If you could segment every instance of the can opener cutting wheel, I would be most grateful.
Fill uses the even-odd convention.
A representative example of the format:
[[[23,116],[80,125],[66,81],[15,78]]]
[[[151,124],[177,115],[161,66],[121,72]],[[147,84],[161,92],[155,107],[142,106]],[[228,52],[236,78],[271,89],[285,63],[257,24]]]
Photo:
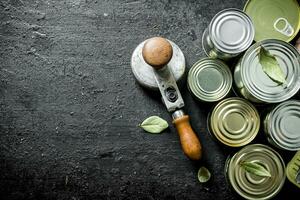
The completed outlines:
[[[133,53],[131,60],[131,65],[133,73],[138,82],[143,86],[155,90],[159,89],[162,96],[162,100],[168,111],[172,113],[173,123],[175,126],[179,135],[182,148],[187,157],[193,160],[199,160],[202,156],[202,148],[200,142],[192,128],[189,121],[189,116],[183,112],[184,102],[176,83],[183,75],[185,70],[185,59],[183,53],[177,45],[171,41],[160,37],[153,37],[139,44]]]

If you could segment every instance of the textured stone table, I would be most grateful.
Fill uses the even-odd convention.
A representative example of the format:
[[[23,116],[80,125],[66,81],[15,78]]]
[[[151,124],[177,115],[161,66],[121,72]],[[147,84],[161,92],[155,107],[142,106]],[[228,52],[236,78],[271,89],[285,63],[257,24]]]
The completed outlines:
[[[216,143],[208,133],[206,122],[207,115],[212,106],[195,101],[187,90],[185,82],[181,83],[181,90],[186,103],[186,110],[191,116],[191,123],[201,139],[204,147],[204,159],[200,162],[191,162],[182,153],[177,134],[172,126],[161,135],[148,134],[136,126],[145,118],[152,115],[159,115],[171,123],[171,117],[162,104],[159,94],[148,91],[139,86],[131,73],[130,64],[131,53],[138,44],[147,38],[158,35],[166,37],[177,43],[185,54],[188,68],[204,55],[201,45],[201,35],[211,19],[218,11],[228,7],[242,8],[246,0],[212,0],[196,0],[192,1],[174,0],[149,1],[145,0],[21,0],[1,0],[0,6],[0,199],[181,199],[240,199],[229,187],[224,176],[224,164],[228,155],[238,149],[230,149]],[[213,178],[208,184],[200,184],[197,179],[197,169],[203,165],[210,169]],[[282,199],[300,192],[287,181],[278,199]],[[280,151],[287,162],[294,153]],[[261,132],[255,142],[266,143]]]

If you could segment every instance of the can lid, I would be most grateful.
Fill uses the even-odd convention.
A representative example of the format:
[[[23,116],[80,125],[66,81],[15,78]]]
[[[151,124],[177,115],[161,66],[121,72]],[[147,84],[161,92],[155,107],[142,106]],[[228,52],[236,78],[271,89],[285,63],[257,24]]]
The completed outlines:
[[[241,98],[236,97],[232,97],[224,100],[217,104],[213,110],[210,116],[210,128],[212,132],[219,141],[226,145],[233,147],[239,147],[245,145],[249,143],[254,139],[257,134],[259,130],[260,124],[260,118],[258,113],[255,107],[249,102]]]
[[[212,102],[220,100],[226,96],[229,92],[231,88],[232,84],[232,77],[231,72],[228,66],[223,62],[219,60],[209,58],[205,58],[198,61],[193,65],[188,74],[188,86],[191,92],[199,99],[203,101]]]
[[[253,40],[254,36],[254,27],[250,18],[243,12],[237,9],[230,8],[223,10],[215,15],[210,23],[209,28],[209,34],[212,41],[216,48],[225,53],[236,54],[240,53],[246,50],[251,44]]]
[[[273,39],[269,39],[256,43],[249,48],[244,55],[241,62],[241,77],[246,88],[253,96],[261,101],[271,103],[276,103],[284,101],[290,98],[297,93],[300,87],[300,56],[296,49],[290,44],[280,40]],[[286,84],[281,85],[275,82],[267,76],[267,75],[263,70],[261,65],[259,62],[259,51],[262,45],[267,50],[273,55],[274,55],[286,77]]]
[[[253,22],[255,29],[255,36],[254,40],[257,41],[273,38],[274,39],[279,39],[288,42],[292,40],[297,34],[300,28],[300,14],[299,5],[297,0],[263,0],[248,0],[243,10],[249,15]]]
[[[269,134],[273,141],[280,147],[284,149],[293,151],[300,150],[300,131],[299,133],[300,127],[300,101],[296,100],[291,100],[282,103],[277,106],[272,110],[267,118],[267,123],[266,123]]]
[[[234,155],[230,160],[228,164],[227,173],[228,178],[231,184],[237,193],[246,199],[269,199],[273,197],[280,191],[284,184],[285,178],[285,165],[283,160],[280,155],[276,151],[269,147],[265,145],[259,144],[253,144],[247,146],[243,148]],[[261,177],[251,174],[247,172],[241,167],[240,163],[245,161],[250,162],[254,162],[260,164],[270,172],[271,177]]]

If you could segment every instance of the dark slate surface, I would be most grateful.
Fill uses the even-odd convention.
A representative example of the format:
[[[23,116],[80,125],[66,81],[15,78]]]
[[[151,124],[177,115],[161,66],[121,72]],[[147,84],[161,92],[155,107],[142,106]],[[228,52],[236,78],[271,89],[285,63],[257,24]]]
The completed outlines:
[[[188,68],[204,55],[201,46],[201,36],[213,15],[222,9],[231,7],[242,8],[246,0],[212,0],[193,1],[173,0],[166,1],[128,0],[52,0],[1,0],[0,5],[0,190],[1,199],[202,199],[239,199],[226,182],[224,175],[224,164],[229,153],[237,151],[218,144],[212,139],[207,130],[206,117],[212,106],[195,101],[188,92],[184,82],[180,84],[182,93],[186,103],[186,110],[191,116],[191,123],[201,139],[204,147],[204,159],[200,162],[191,162],[182,153],[176,132],[172,126],[161,135],[152,135],[144,132],[136,126],[145,118],[152,115],[158,115],[171,122],[171,117],[160,101],[159,94],[142,89],[135,81],[130,68],[130,56],[135,47],[146,38],[159,35],[169,38],[180,46],[186,57]],[[201,165],[208,167],[212,174],[212,180],[206,184],[199,184],[196,174]],[[300,192],[287,181],[278,199],[282,199]],[[280,151],[287,162],[294,153]],[[265,143],[262,133],[255,141]]]

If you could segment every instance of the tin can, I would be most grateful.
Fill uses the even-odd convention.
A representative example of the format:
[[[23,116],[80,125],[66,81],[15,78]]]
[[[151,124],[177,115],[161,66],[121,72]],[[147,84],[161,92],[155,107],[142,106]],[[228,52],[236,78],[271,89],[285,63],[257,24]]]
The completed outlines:
[[[265,145],[259,144],[253,144],[247,146],[243,148],[231,157],[228,158],[225,165],[225,174],[228,181],[234,190],[242,197],[246,199],[257,199],[261,200],[270,199],[274,197],[282,188],[284,184],[286,176],[285,175],[285,164],[283,160],[279,154],[273,149]],[[272,177],[262,177],[249,173],[241,166],[241,162],[246,162],[253,162],[261,165],[269,171]]]
[[[248,0],[244,8],[244,12],[248,14],[252,20],[255,28],[255,34],[254,41],[260,41],[266,39],[279,39],[284,41],[289,42],[295,37],[300,29],[300,8],[297,0]]]
[[[228,66],[223,62],[219,60],[210,58],[204,58],[195,63],[190,70],[188,74],[188,87],[192,94],[199,100],[206,102],[215,102],[220,100],[224,98],[229,92],[232,86],[232,75],[230,70]]]
[[[286,100],[290,98],[296,94],[300,87],[300,56],[296,49],[290,44],[280,40],[273,39],[269,39],[256,43],[249,48],[240,60],[236,66],[234,72],[234,81],[237,92],[247,99],[254,102],[259,103],[278,103]],[[261,46],[270,51],[272,55],[274,55],[280,66],[280,67],[285,75],[286,83],[284,84],[279,84],[271,79],[263,70],[261,65],[259,62],[259,51]]]
[[[288,162],[286,169],[286,173],[288,180],[300,189],[300,184],[299,180],[300,172],[300,151],[297,151],[293,158]]]
[[[300,150],[300,131],[299,133],[300,127],[300,101],[296,100],[289,100],[278,105],[265,117],[264,124],[264,131],[267,136],[269,142],[276,147],[286,150],[295,151]]]
[[[226,9],[221,11],[214,16],[209,25],[204,32],[202,36],[202,46],[205,53],[208,57],[217,58],[215,57],[225,60],[235,57],[248,48],[252,44],[254,36],[254,27],[252,22],[250,18],[243,11],[236,9],[230,8],[232,9]]]
[[[225,99],[218,103],[211,113],[208,119],[208,125],[210,132],[217,140],[226,145],[232,147],[238,147],[243,146],[251,142],[256,136],[259,130],[260,124],[260,118],[258,113],[255,107],[251,103],[244,99],[236,97]]]

